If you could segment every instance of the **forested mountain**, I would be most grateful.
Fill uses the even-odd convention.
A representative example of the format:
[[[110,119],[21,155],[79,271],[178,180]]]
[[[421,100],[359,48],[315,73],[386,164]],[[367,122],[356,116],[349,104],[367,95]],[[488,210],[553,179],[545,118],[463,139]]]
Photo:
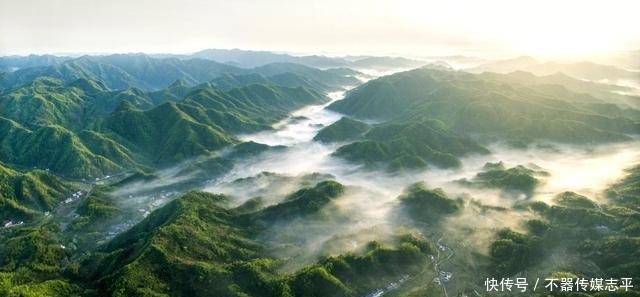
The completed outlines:
[[[7,71],[9,72],[24,68],[57,65],[72,58],[69,57],[50,55],[30,55],[26,56],[10,56],[0,57],[0,71]]]
[[[59,79],[65,82],[70,82],[79,79],[95,80],[101,82],[110,89],[123,89],[132,87],[144,90],[159,90],[167,87],[179,79],[190,86],[210,81],[224,74],[244,74],[257,73],[269,76],[291,72],[334,87],[339,84],[343,87],[356,79],[330,71],[325,71],[297,64],[285,63],[280,63],[273,65],[265,65],[254,69],[242,68],[205,59],[153,58],[144,54],[127,55],[123,54],[116,54],[106,56],[84,56],[52,65],[26,68],[4,74],[0,79],[0,87],[7,89],[18,87],[28,83],[39,77],[50,77]]]
[[[344,141],[353,140],[357,138],[369,130],[370,126],[363,122],[351,119],[347,117],[342,117],[341,119],[330,125],[320,130],[314,138],[314,140],[324,142],[337,142]]]
[[[407,68],[418,67],[427,64],[423,61],[401,57],[375,56],[358,56],[332,57],[320,55],[295,55],[283,53],[278,53],[266,51],[258,51],[235,49],[207,49],[188,55],[156,55],[159,57],[177,57],[181,59],[189,59],[194,58],[207,59],[240,67],[247,68],[258,67],[273,63],[293,63],[321,69],[347,67],[351,68],[384,69]]]
[[[489,151],[474,140],[458,135],[448,129],[441,121],[424,119],[402,124],[384,124],[375,126],[363,136],[364,140],[345,145],[339,148],[333,155],[353,162],[362,163],[369,166],[387,165],[387,169],[393,171],[401,169],[423,169],[431,164],[441,168],[458,168],[461,164],[458,158],[470,154],[485,154]]]
[[[594,63],[593,62],[585,61],[575,63],[541,62],[531,57],[524,56],[513,59],[510,59],[492,62],[466,70],[473,73],[491,72],[502,73],[508,73],[516,71],[524,71],[532,73],[539,76],[552,75],[559,72],[576,78],[595,81],[602,80],[607,80],[614,82],[617,80],[631,80],[640,81],[640,74],[613,66]]]
[[[295,296],[396,297],[482,295],[484,280],[491,277],[523,277],[530,281],[546,277],[638,277],[639,240],[637,138],[640,129],[640,100],[634,89],[584,80],[582,76],[616,78],[622,73],[591,65],[542,64],[527,56],[493,65],[496,72],[473,73],[455,70],[445,62],[428,63],[407,58],[358,56],[338,58],[233,50],[207,50],[191,55],[157,55],[131,54],[69,58],[46,56],[0,59],[0,238],[0,296]],[[375,78],[356,70],[368,68],[399,73]],[[541,67],[533,73],[507,69]],[[551,68],[575,72],[548,73]],[[637,288],[623,296],[635,296]]]
[[[238,142],[234,134],[270,129],[270,125],[283,118],[290,112],[305,105],[324,102],[326,98],[315,90],[298,86],[295,80],[288,84],[296,87],[283,87],[278,85],[242,84],[225,92],[208,83],[188,88],[180,79],[166,89],[156,92],[147,92],[133,88],[112,90],[100,81],[81,78],[66,83],[57,78],[39,77],[24,86],[8,90],[0,94],[0,136],[2,161],[21,166],[47,168],[59,174],[75,177],[96,177],[123,171],[141,165],[148,166],[171,165],[189,158],[211,153],[224,147]],[[327,88],[320,82],[283,71],[281,75],[291,75],[310,86]]]
[[[224,73],[239,73],[245,71],[236,67],[207,60],[154,59],[141,54],[135,55],[85,56],[64,62],[58,65],[27,68],[15,71],[4,76],[1,84],[5,89],[22,85],[42,76],[57,78],[67,82],[82,78],[101,81],[108,87],[112,89],[121,89],[131,87],[150,90],[156,90],[166,87],[179,78],[191,84],[201,83],[212,79]]]
[[[43,170],[32,170],[25,172],[11,169],[0,163],[0,217],[11,219],[13,224],[17,224],[21,221],[25,222],[29,222],[34,219],[43,217],[45,212],[51,211],[63,200],[72,196],[76,188],[72,185],[63,181]]]
[[[187,56],[197,58],[208,59],[220,62],[247,68],[257,67],[272,63],[294,63],[313,67],[326,68],[339,67],[347,65],[348,61],[341,58],[334,58],[316,55],[310,56],[294,56],[287,54],[283,54],[266,51],[257,51],[234,49],[227,50],[225,49],[206,49]]]
[[[625,133],[638,133],[638,119],[621,116],[612,117],[600,114],[597,110],[586,110],[572,104],[570,98],[579,96],[561,88],[555,92],[550,88],[539,90],[524,84],[515,83],[508,77],[499,77],[489,74],[474,75],[462,72],[440,71],[428,69],[419,69],[393,75],[370,82],[352,91],[346,99],[333,104],[328,108],[358,117],[402,122],[427,116],[441,121],[453,130],[461,133],[503,137],[513,137],[520,136],[531,139],[545,139],[562,142],[593,142],[622,140],[626,139]]]
[[[638,98],[615,94],[607,95],[607,87],[585,82],[579,82],[566,76],[538,77],[523,73],[500,75],[489,73],[479,74],[423,68],[396,74],[371,81],[349,92],[346,98],[332,104],[327,108],[361,119],[382,121],[362,137],[366,141],[353,143],[340,148],[334,155],[365,164],[384,162],[393,167],[424,167],[430,161],[441,167],[457,166],[456,158],[472,152],[479,153],[488,152],[475,142],[486,143],[498,140],[517,145],[525,145],[538,141],[551,141],[563,143],[603,143],[629,140],[629,135],[637,135],[640,131],[640,119],[637,109],[633,109]]]

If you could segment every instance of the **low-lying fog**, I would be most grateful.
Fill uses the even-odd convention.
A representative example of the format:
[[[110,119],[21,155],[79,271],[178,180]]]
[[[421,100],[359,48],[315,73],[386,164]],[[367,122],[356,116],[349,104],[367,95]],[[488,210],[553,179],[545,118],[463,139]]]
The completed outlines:
[[[268,196],[267,203],[275,204],[301,185],[300,180],[306,174],[314,173],[329,174],[337,181],[348,187],[347,193],[329,206],[337,216],[327,219],[301,219],[276,225],[261,235],[261,239],[274,245],[273,252],[275,256],[291,258],[291,269],[313,262],[319,254],[354,249],[373,239],[384,239],[386,235],[404,224],[397,217],[397,198],[407,186],[416,182],[424,182],[430,188],[442,188],[452,198],[463,196],[477,201],[484,205],[511,206],[518,198],[503,197],[499,191],[467,188],[453,182],[462,178],[471,178],[478,173],[486,162],[504,162],[508,168],[518,165],[536,166],[550,174],[530,199],[541,200],[550,203],[553,196],[564,191],[574,191],[602,202],[601,191],[624,175],[624,169],[640,161],[640,143],[636,141],[622,144],[600,146],[588,149],[562,145],[550,145],[539,148],[523,150],[494,145],[490,147],[491,155],[473,156],[462,159],[463,167],[457,170],[443,170],[435,168],[420,172],[406,173],[392,176],[380,171],[364,170],[358,166],[346,163],[330,156],[341,144],[323,144],[312,140],[316,133],[323,127],[340,119],[340,114],[324,109],[326,105],[303,108],[276,126],[276,130],[243,136],[243,140],[250,140],[271,145],[286,145],[288,149],[263,154],[236,164],[232,171],[206,188],[206,191],[231,195],[236,206],[256,196]],[[460,240],[459,235],[453,235],[456,230],[474,228],[474,232],[464,237],[468,244],[486,251],[492,232],[484,232],[507,226],[518,229],[523,219],[530,215],[510,210],[488,213],[469,206],[454,217],[447,219],[444,230],[448,230],[451,234],[438,234],[446,241]],[[240,178],[254,177],[262,172],[269,172],[288,177],[289,181],[266,176],[251,184],[234,185],[233,181]],[[336,101],[344,93],[333,93],[331,98]]]
[[[552,197],[563,191],[574,191],[601,202],[605,199],[601,193],[608,185],[624,176],[624,169],[640,162],[640,141],[593,147],[589,149],[553,144],[525,150],[496,145],[490,146],[491,155],[463,157],[461,169],[445,170],[434,168],[425,171],[390,175],[381,171],[365,170],[359,166],[347,163],[330,155],[342,144],[323,144],[312,140],[320,129],[340,119],[342,115],[324,108],[330,103],[343,97],[346,89],[342,91],[330,93],[331,102],[321,105],[304,107],[275,125],[273,130],[240,136],[243,141],[253,141],[273,146],[282,144],[286,149],[272,151],[240,161],[224,176],[210,182],[204,189],[209,192],[229,194],[234,205],[239,205],[254,197],[261,196],[267,205],[278,203],[288,194],[314,182],[328,178],[334,179],[347,187],[346,193],[327,207],[330,215],[322,218],[301,218],[271,226],[258,237],[269,245],[274,256],[288,258],[286,270],[292,270],[316,261],[318,256],[356,249],[371,240],[386,240],[395,230],[406,228],[407,221],[399,211],[397,198],[407,186],[422,181],[430,188],[442,188],[450,198],[465,197],[465,206],[462,211],[446,219],[439,230],[421,229],[422,233],[434,241],[442,238],[444,243],[455,242],[486,252],[496,228],[509,227],[520,229],[522,221],[532,214],[513,210],[490,211],[480,205],[508,207],[521,198],[503,196],[500,191],[464,187],[452,181],[472,177],[480,171],[486,162],[504,162],[507,168],[522,165],[550,173],[530,199],[552,203]],[[159,179],[133,187],[136,191],[122,190],[117,194],[130,197],[126,207],[138,209],[145,215],[180,194],[158,190],[183,181],[187,177],[181,176],[184,165],[173,169],[158,173]],[[376,76],[380,74],[372,72],[366,75]],[[245,182],[233,182],[245,178]],[[313,172],[321,175],[309,176]],[[160,186],[156,192],[151,191]]]

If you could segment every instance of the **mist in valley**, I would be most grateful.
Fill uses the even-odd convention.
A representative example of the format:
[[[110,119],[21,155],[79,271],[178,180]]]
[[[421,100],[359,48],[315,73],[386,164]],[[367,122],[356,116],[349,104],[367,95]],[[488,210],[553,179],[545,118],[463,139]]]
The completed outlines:
[[[566,191],[573,191],[600,203],[607,202],[602,190],[626,175],[625,169],[640,161],[640,143],[637,139],[619,144],[580,146],[551,143],[539,143],[523,149],[495,143],[487,146],[489,154],[464,156],[458,169],[442,169],[432,166],[424,170],[405,170],[392,173],[351,163],[331,155],[346,142],[325,143],[313,140],[317,132],[343,118],[342,114],[326,109],[329,104],[342,99],[353,86],[346,86],[341,90],[327,94],[330,100],[323,104],[304,107],[274,125],[272,130],[237,136],[241,141],[261,143],[276,148],[235,160],[227,171],[212,178],[207,174],[207,161],[226,156],[231,148],[215,155],[189,160],[171,168],[155,171],[151,180],[138,180],[116,189],[110,195],[117,205],[131,214],[124,222],[112,222],[104,236],[109,239],[147,217],[150,213],[190,190],[200,190],[229,197],[229,207],[241,209],[252,202],[259,202],[258,210],[284,202],[290,194],[325,180],[334,180],[346,186],[345,192],[328,204],[317,214],[272,222],[255,235],[255,239],[265,245],[265,254],[282,260],[277,272],[284,274],[293,273],[326,257],[361,251],[373,240],[392,247],[396,234],[410,233],[434,242],[446,257],[438,262],[441,268],[457,276],[453,283],[478,283],[465,269],[484,263],[480,259],[486,259],[497,231],[506,227],[526,234],[525,222],[539,217],[535,213],[516,207],[523,202],[541,201],[553,205],[555,196]],[[487,163],[500,163],[507,169],[520,165],[545,173],[532,195],[506,193],[501,190],[466,185],[460,180],[472,180]],[[437,223],[423,223],[410,217],[399,198],[415,183],[422,183],[427,189],[442,189],[447,197],[461,204],[460,211],[440,217]],[[391,74],[394,70],[368,71],[362,82],[377,76]]]
[[[233,196],[232,204],[238,206],[255,197],[265,198],[263,207],[280,203],[289,194],[303,186],[309,187],[322,178],[334,180],[346,186],[348,191],[324,208],[326,216],[289,220],[272,225],[259,235],[257,239],[268,244],[271,255],[288,260],[283,270],[289,272],[317,261],[321,257],[359,250],[371,240],[388,241],[397,230],[419,232],[433,241],[440,240],[465,249],[487,254],[496,230],[507,227],[524,232],[523,222],[536,217],[530,212],[510,208],[523,201],[540,201],[553,204],[553,197],[564,191],[572,191],[604,203],[603,189],[625,175],[625,169],[631,164],[640,161],[640,144],[637,140],[620,144],[583,147],[549,143],[526,149],[518,149],[496,144],[488,146],[491,153],[487,155],[474,155],[462,158],[462,165],[460,169],[446,170],[432,167],[427,170],[393,173],[374,170],[346,162],[330,155],[344,143],[325,144],[311,139],[322,128],[340,119],[342,115],[323,108],[334,101],[341,99],[343,92],[331,94],[332,101],[324,105],[303,108],[275,126],[273,130],[242,136],[243,140],[275,145],[285,145],[285,150],[260,154],[236,163],[231,171],[205,187],[205,191]],[[439,226],[420,226],[403,214],[398,199],[407,187],[421,181],[429,188],[441,188],[452,199],[464,201],[462,211],[445,218]],[[519,165],[546,172],[548,176],[540,177],[541,183],[530,198],[521,195],[508,195],[497,189],[486,189],[463,186],[457,180],[473,178],[487,162],[502,162],[507,169]],[[310,178],[313,173],[317,179]]]
[[[267,1],[155,1],[153,6],[140,1],[62,3],[36,0],[0,3],[0,229],[0,296],[124,296],[453,297],[566,295],[594,296],[636,296],[640,291],[640,26],[634,24],[640,5],[628,0],[606,3],[543,1],[516,3],[505,1]]]

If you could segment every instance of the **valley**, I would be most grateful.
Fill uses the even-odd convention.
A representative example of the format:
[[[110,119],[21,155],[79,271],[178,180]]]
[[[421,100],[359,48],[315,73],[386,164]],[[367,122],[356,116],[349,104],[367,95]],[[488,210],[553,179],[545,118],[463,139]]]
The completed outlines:
[[[444,61],[420,61],[406,58],[370,57],[352,60],[250,52],[210,50],[188,56],[115,55],[5,62],[12,69],[0,77],[0,226],[0,296],[485,296],[484,280],[491,277],[521,277],[530,280],[557,275],[576,277],[638,277],[639,220],[640,108],[634,85],[617,86],[579,76],[593,65],[539,64],[524,58],[525,66],[499,61],[464,69],[454,69]],[[608,69],[609,77],[636,80],[630,73]],[[547,69],[571,70],[569,74],[550,74]],[[600,292],[592,296],[615,296]]]

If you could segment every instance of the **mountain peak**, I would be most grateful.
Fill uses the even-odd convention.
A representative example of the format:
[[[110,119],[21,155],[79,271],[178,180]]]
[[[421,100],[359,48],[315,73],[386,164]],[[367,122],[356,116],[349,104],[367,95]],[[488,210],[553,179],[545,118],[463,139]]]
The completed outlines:
[[[107,87],[101,82],[94,80],[84,78],[80,78],[74,81],[73,81],[68,84],[69,87],[75,87],[89,93],[94,93],[101,92],[107,90]]]
[[[122,101],[121,101],[117,108],[114,111],[114,113],[128,111],[136,110],[136,108],[131,102],[124,100]]]
[[[178,77],[168,88],[170,89],[186,87],[187,85],[185,81],[183,79],[179,78]]]

